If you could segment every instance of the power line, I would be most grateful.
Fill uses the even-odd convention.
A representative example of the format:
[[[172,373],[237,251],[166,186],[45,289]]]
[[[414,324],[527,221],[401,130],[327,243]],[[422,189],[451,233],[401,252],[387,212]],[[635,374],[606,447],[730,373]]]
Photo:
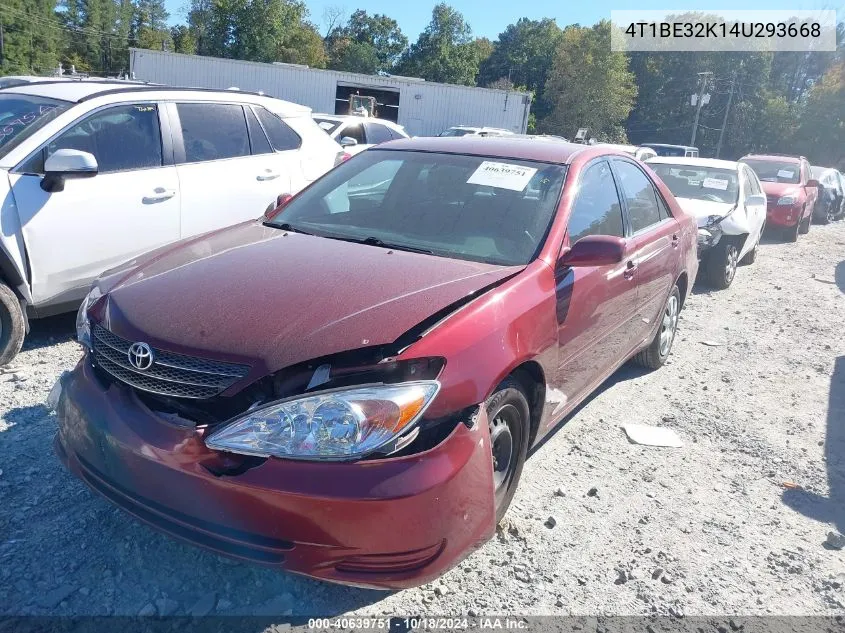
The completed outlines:
[[[128,42],[133,38],[100,30],[93,27],[86,27],[64,26],[60,24],[54,23],[45,17],[36,17],[20,10],[2,5],[0,5],[0,10],[17,14],[21,17],[25,18],[29,23],[34,22],[41,26],[67,32],[108,37],[119,39]]]

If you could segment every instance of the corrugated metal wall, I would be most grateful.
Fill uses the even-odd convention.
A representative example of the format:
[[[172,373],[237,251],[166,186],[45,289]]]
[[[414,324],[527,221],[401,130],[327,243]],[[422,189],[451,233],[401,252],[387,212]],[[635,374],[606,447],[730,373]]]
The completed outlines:
[[[224,89],[235,86],[243,90],[258,91],[310,107],[317,112],[334,112],[337,84],[384,89],[396,89],[400,92],[399,121],[411,135],[435,135],[453,125],[469,125],[498,127],[521,133],[525,133],[530,105],[527,93],[503,91],[323,70],[180,54],[132,48],[130,54],[130,68],[137,79],[172,85]]]

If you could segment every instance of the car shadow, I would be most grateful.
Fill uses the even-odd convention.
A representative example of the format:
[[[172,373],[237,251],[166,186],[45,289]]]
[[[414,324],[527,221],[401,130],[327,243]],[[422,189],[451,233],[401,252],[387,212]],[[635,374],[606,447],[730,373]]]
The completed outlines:
[[[827,471],[829,492],[827,496],[800,489],[788,489],[783,492],[782,499],[787,506],[808,517],[824,523],[832,524],[839,532],[845,534],[845,356],[839,356],[836,361],[834,371],[831,379],[824,445],[824,458]]]
[[[40,405],[13,407],[0,418],[0,454],[4,456],[0,478],[0,542],[0,586],[4,587],[0,604],[0,616],[136,616],[145,609],[182,615],[206,613],[244,618],[244,628],[235,627],[240,619],[228,617],[226,631],[260,631],[273,622],[295,622],[311,616],[334,616],[377,603],[391,593],[335,585],[244,562],[228,559],[170,538],[142,524],[96,494],[65,470],[51,448],[56,429],[55,415]]]
[[[650,373],[651,370],[634,364],[633,362],[629,361],[622,366],[579,404],[559,422],[553,427],[549,431],[542,439],[529,450],[528,456],[529,458],[542,448],[554,435],[596,398],[619,383],[638,378]]]
[[[65,313],[39,319],[30,320],[30,331],[24,340],[23,351],[39,349],[63,342],[75,340],[76,331],[75,326],[76,313]]]

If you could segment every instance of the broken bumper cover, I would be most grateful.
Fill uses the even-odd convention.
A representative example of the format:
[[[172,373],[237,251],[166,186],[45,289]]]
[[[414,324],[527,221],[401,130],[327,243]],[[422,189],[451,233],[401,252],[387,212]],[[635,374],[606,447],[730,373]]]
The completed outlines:
[[[707,227],[698,227],[697,251],[699,259],[708,250],[714,247],[720,240],[723,233],[718,223]]]
[[[63,464],[87,485],[139,519],[175,537],[225,555],[331,581],[367,587],[399,589],[419,585],[436,578],[493,535],[495,523],[491,457],[485,412],[481,411],[471,429],[462,423],[438,446],[416,455],[352,463],[306,462],[271,458],[250,462],[248,467],[231,466],[242,458],[209,450],[202,440],[203,430],[180,428],[169,424],[141,404],[130,389],[115,385],[105,388],[97,379],[87,359],[62,380],[57,405],[58,430],[54,447]]]
[[[767,222],[773,225],[784,227],[793,227],[801,221],[802,217],[802,210],[800,204],[790,205],[780,205],[769,203],[767,207]]]

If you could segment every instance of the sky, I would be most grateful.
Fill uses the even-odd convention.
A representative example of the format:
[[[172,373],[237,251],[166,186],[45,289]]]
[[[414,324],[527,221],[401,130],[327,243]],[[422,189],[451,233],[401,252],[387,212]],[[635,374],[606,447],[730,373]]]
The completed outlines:
[[[696,1],[668,0],[638,0],[634,3],[618,0],[611,2],[604,0],[533,0],[523,3],[500,0],[445,0],[452,6],[461,12],[472,28],[475,36],[494,40],[505,27],[523,17],[534,19],[548,17],[555,18],[559,26],[576,23],[591,25],[602,19],[609,19],[611,10],[623,9],[652,10],[680,10],[775,9],[796,10],[837,9],[839,21],[845,19],[845,0],[744,0],[740,3],[735,0],[700,0]],[[341,7],[347,16],[360,7],[371,14],[383,13],[397,20],[402,30],[412,43],[430,22],[432,9],[438,0],[397,2],[392,0],[305,0],[310,14],[310,20],[324,33],[323,13],[326,7]],[[184,22],[186,0],[166,0],[171,25]]]

